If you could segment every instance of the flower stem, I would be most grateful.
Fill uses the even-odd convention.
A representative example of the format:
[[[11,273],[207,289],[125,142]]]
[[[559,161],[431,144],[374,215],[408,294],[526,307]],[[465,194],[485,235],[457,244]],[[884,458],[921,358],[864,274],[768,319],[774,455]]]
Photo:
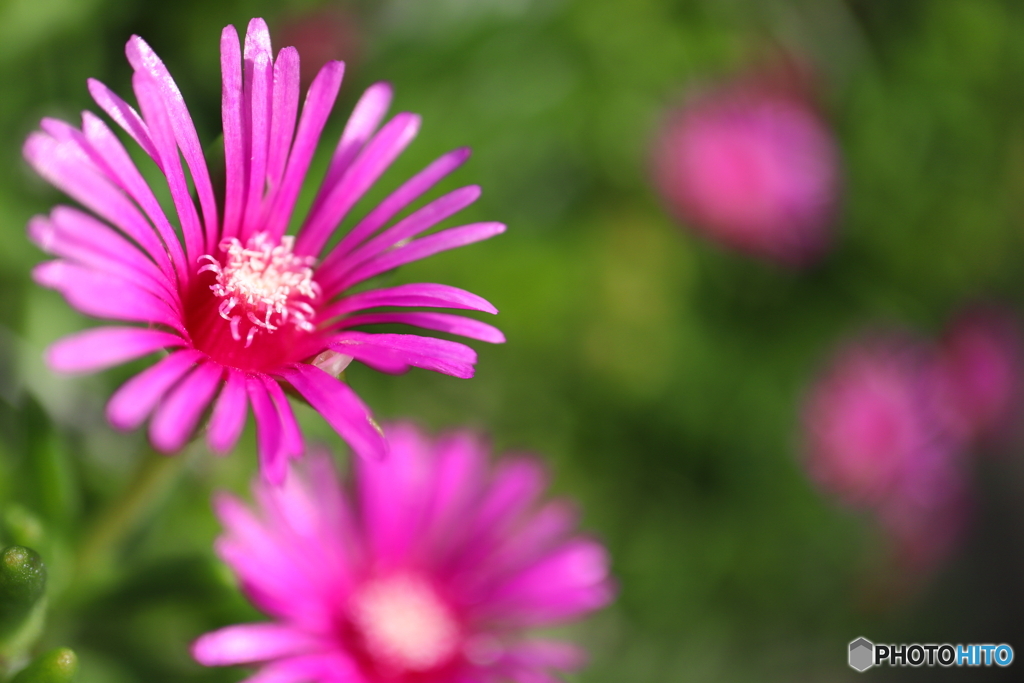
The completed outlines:
[[[170,492],[193,449],[189,449],[175,456],[162,455],[148,448],[147,452],[126,490],[101,514],[86,534],[76,553],[74,583],[87,583],[110,572],[119,548],[125,539],[147,521]]]

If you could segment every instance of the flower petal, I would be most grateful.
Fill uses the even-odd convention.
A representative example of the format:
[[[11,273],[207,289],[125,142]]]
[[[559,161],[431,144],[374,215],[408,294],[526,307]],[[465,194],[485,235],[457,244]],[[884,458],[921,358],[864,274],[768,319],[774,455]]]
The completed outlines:
[[[218,454],[225,454],[234,447],[244,428],[248,405],[246,390],[245,377],[241,372],[233,368],[228,368],[226,380],[212,412],[207,434],[207,442],[212,451]]]
[[[390,106],[393,95],[393,88],[387,82],[379,82],[370,86],[361,96],[348,120],[334,152],[322,184],[320,188],[332,188],[340,180],[366,142],[379,127]],[[326,193],[321,191],[317,193],[310,212],[318,211]]]
[[[72,306],[82,312],[98,317],[120,320],[163,324],[184,333],[180,315],[164,301],[134,284],[130,278],[97,271],[63,261],[49,261],[37,265],[32,272],[33,278],[38,284],[59,291]]]
[[[217,208],[210,177],[196,129],[180,91],[164,64],[143,39],[133,35],[126,46],[128,60],[136,71],[145,73],[158,88],[176,143],[187,163],[203,213],[205,228],[211,238],[218,224]]]
[[[149,428],[150,440],[157,449],[167,453],[174,452],[183,447],[193,433],[201,415],[210,403],[216,390],[220,384],[224,369],[217,363],[211,361],[199,365],[170,391],[155,412]]]
[[[327,194],[316,212],[311,211],[298,233],[295,250],[299,254],[318,255],[336,227],[350,210],[416,136],[420,123],[420,116],[403,112],[397,115],[383,127],[379,133],[370,141],[338,182],[332,187],[323,187],[319,192]]]
[[[143,71],[136,71],[132,78],[134,91],[160,157],[163,170],[178,217],[184,240],[186,260],[187,264],[195,264],[206,249],[204,234],[180,161],[172,120],[161,92],[159,83],[155,81],[154,77]]]
[[[264,202],[264,211],[268,212],[279,190],[294,135],[299,103],[300,79],[300,60],[298,51],[293,47],[285,47],[280,51],[274,64],[273,79],[272,119],[270,137],[269,155],[267,165],[267,192]]]
[[[101,82],[95,79],[89,78],[87,82],[90,93],[97,104],[102,109],[124,130],[129,134],[156,163],[160,167],[160,160],[159,155],[150,135],[148,127],[134,108],[129,105]]]
[[[131,202],[87,160],[76,142],[70,140],[59,141],[48,135],[38,132],[30,135],[23,149],[25,158],[43,178],[122,231],[140,245],[168,277],[173,276],[174,271],[168,254],[153,228]]]
[[[387,442],[378,427],[373,423],[368,409],[353,391],[344,383],[316,367],[306,364],[298,364],[280,373],[281,377],[289,382],[328,422],[360,457],[380,458],[388,453]]]
[[[374,276],[410,262],[417,261],[437,253],[474,243],[504,232],[506,228],[502,223],[487,222],[474,224],[448,229],[411,242],[403,246],[396,248],[366,262],[347,274],[336,286],[338,292]]]
[[[301,432],[287,398],[277,381],[268,377],[264,379],[264,385],[275,406],[281,425],[281,450],[284,456],[291,458],[297,458],[303,454],[305,448]]]
[[[223,239],[237,236],[242,218],[244,197],[247,186],[248,154],[249,137],[242,111],[243,103],[243,88],[240,41],[235,26],[229,25],[222,30],[220,46],[222,79],[222,117],[226,178],[224,219],[221,231]]]
[[[179,336],[158,330],[129,327],[102,327],[84,331],[64,338],[51,345],[43,354],[49,367],[55,371],[68,373],[91,372],[114,366],[154,352],[163,348],[181,346],[185,343]]]
[[[333,60],[324,65],[311,84],[306,97],[280,189],[266,217],[264,228],[273,238],[280,238],[285,232],[322,131],[338,94],[344,72],[344,63]]]
[[[462,316],[441,313],[421,312],[394,312],[392,313],[378,313],[353,316],[341,321],[340,328],[345,329],[363,325],[397,323],[454,334],[491,343],[505,343],[505,337],[499,329],[486,323]]]
[[[471,348],[456,342],[415,335],[385,334],[373,334],[350,330],[346,330],[333,337],[329,347],[383,372],[394,373],[404,372],[411,367],[427,369],[462,378],[473,377],[476,354]]]
[[[280,484],[285,478],[287,471],[287,460],[281,448],[282,438],[282,429],[280,417],[268,393],[262,377],[251,376],[246,379],[246,387],[249,399],[253,409],[257,432],[258,451],[261,475],[271,484]]]
[[[231,626],[203,635],[192,646],[191,651],[194,658],[201,664],[208,666],[218,666],[256,663],[304,653],[325,646],[321,640],[301,631],[283,625],[271,623],[251,623]]]
[[[173,353],[129,380],[116,391],[108,402],[106,412],[109,422],[118,429],[129,430],[138,427],[147,417],[167,391],[172,386],[202,358],[202,354],[196,350],[187,349]]]
[[[370,290],[347,296],[324,308],[320,313],[320,320],[328,320],[334,317],[355,311],[384,306],[416,306],[476,310],[494,314],[498,310],[483,298],[465,290],[443,284],[416,283],[387,288]]]
[[[470,148],[461,148],[443,155],[398,188],[368,214],[346,235],[323,261],[322,269],[332,269],[362,242],[384,225],[402,210],[467,160],[470,155]],[[326,296],[333,296],[333,291],[328,293],[325,287]]]

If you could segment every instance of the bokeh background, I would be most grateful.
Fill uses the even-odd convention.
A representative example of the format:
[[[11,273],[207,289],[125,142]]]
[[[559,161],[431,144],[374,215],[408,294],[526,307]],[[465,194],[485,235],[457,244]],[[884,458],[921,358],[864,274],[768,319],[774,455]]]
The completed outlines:
[[[224,25],[264,16],[277,46],[297,44],[305,66],[340,57],[350,65],[314,171],[321,169],[361,89],[380,79],[395,84],[395,108],[423,115],[421,136],[385,176],[371,201],[446,150],[471,144],[475,156],[443,188],[479,182],[484,197],[459,220],[503,220],[510,230],[496,239],[406,266],[389,282],[438,281],[470,289],[495,303],[508,344],[479,348],[477,378],[460,380],[419,370],[392,378],[353,365],[346,378],[384,420],[408,417],[435,431],[467,424],[492,435],[496,449],[524,448],[545,454],[557,492],[579,500],[586,528],[609,544],[621,593],[612,608],[568,632],[592,649],[592,664],[572,680],[595,682],[856,680],[845,659],[848,641],[1011,643],[1024,658],[1024,454],[1016,442],[974,453],[969,471],[976,504],[965,534],[950,557],[924,576],[898,576],[872,520],[844,509],[812,485],[802,466],[799,408],[807,386],[840,341],[869,325],[894,325],[934,337],[957,308],[979,299],[1019,309],[1024,276],[1024,7],[1012,1],[720,0],[397,0],[351,2],[241,0],[0,0],[0,499],[5,542],[32,542],[50,566],[50,615],[41,646],[70,645],[81,655],[81,683],[240,680],[242,670],[203,670],[188,657],[187,643],[212,627],[256,618],[210,550],[218,530],[208,504],[216,488],[244,493],[256,469],[252,424],[235,455],[215,460],[200,443],[170,461],[150,454],[143,433],[115,434],[101,417],[104,400],[138,365],[73,380],[52,375],[39,360],[42,349],[59,336],[92,324],[28,278],[41,255],[23,236],[27,219],[64,199],[30,172],[19,149],[42,115],[74,120],[90,103],[84,80],[95,76],[124,95],[131,91],[123,44],[135,32],[156,48],[179,83],[206,144],[220,135],[218,34]],[[781,49],[813,65],[816,101],[841,150],[843,185],[832,250],[812,268],[794,269],[758,261],[698,238],[673,218],[652,184],[649,160],[664,118],[695,87],[730,79]],[[882,680],[1017,680],[1024,661],[1004,670],[875,670],[866,674]],[[312,411],[299,409],[305,427],[346,458],[344,446]],[[147,494],[125,499],[125,491],[142,481]]]

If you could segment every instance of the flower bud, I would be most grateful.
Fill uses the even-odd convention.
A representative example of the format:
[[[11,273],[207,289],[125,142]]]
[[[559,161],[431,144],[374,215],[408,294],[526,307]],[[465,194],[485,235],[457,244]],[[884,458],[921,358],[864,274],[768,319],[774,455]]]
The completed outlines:
[[[34,550],[21,546],[9,546],[0,553],[0,640],[6,640],[20,629],[45,592],[46,570],[40,557]]]
[[[10,683],[69,683],[74,680],[78,670],[78,658],[70,648],[58,648],[42,654],[12,679]]]

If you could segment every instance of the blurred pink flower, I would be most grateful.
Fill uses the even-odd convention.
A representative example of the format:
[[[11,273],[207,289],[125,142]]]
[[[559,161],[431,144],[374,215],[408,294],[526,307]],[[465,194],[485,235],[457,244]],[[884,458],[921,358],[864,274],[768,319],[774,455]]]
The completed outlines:
[[[665,201],[681,220],[710,239],[752,255],[794,266],[804,265],[818,258],[829,244],[839,188],[839,159],[833,136],[806,98],[767,82],[746,81],[700,94],[671,115],[658,140],[655,155],[655,178]]]
[[[103,318],[146,325],[96,328],[58,341],[46,354],[49,365],[58,371],[95,371],[167,348],[173,351],[121,387],[108,402],[107,417],[116,428],[135,429],[152,413],[149,434],[156,448],[169,452],[181,449],[212,402],[207,442],[218,453],[232,449],[253,406],[263,475],[276,482],[284,477],[287,459],[303,452],[303,441],[282,386],[289,386],[320,412],[358,454],[384,454],[387,443],[357,395],[335,376],[354,358],[382,372],[399,373],[416,366],[460,377],[472,377],[476,353],[460,343],[408,334],[373,334],[352,329],[369,324],[400,323],[491,342],[504,341],[497,329],[469,318],[434,312],[366,312],[379,307],[412,306],[497,312],[491,304],[468,292],[440,284],[410,284],[349,294],[352,287],[401,265],[502,233],[501,223],[477,223],[418,237],[476,200],[481,191],[475,185],[454,190],[385,228],[397,215],[467,159],[466,148],[447,153],[399,187],[334,244],[330,244],[337,226],[417,134],[420,117],[401,112],[380,128],[392,98],[390,85],[379,83],[368,88],[348,121],[311,208],[295,235],[286,235],[317,144],[340,88],[344,64],[327,62],[313,81],[299,114],[299,54],[287,46],[274,59],[265,22],[252,19],[242,47],[234,27],[225,27],[221,39],[226,185],[222,218],[194,125],[178,88],[159,57],[136,35],[126,45],[141,114],[101,83],[88,81],[95,102],[150,156],[167,181],[178,224],[169,219],[117,136],[94,114],[85,111],[81,129],[50,118],[25,142],[24,156],[41,175],[99,217],[65,206],[30,221],[29,236],[44,250],[59,257],[34,269],[35,281],[61,292],[78,311]]]
[[[942,370],[936,348],[903,334],[891,333],[861,337],[842,347],[808,393],[803,412],[807,473],[823,492],[850,507],[872,513],[892,543],[896,559],[908,572],[923,573],[935,566],[951,551],[964,528],[970,502],[962,463],[967,438],[952,400],[952,389]]]
[[[316,74],[317,65],[333,60],[344,60],[350,69],[363,55],[363,33],[358,18],[354,12],[340,5],[332,5],[288,16],[275,30],[281,37],[284,44],[293,45],[305,58],[300,67],[300,80],[304,85],[310,83]]]
[[[914,468],[921,464],[944,459],[958,448],[959,440],[944,419],[949,413],[944,403],[946,394],[933,368],[934,357],[930,349],[918,341],[893,335],[858,339],[840,350],[824,374],[814,384],[805,403],[803,416],[808,471],[812,479],[825,491],[854,507],[869,507],[890,495],[901,479],[913,476]]]
[[[1009,429],[1009,422],[1019,408],[1022,366],[1020,333],[1013,316],[1007,311],[991,307],[975,307],[962,312],[948,327],[941,342],[942,366],[950,385],[955,407],[962,419],[964,428],[972,438],[984,440],[999,436]]]
[[[527,635],[529,631],[577,618],[606,604],[612,597],[605,550],[599,543],[576,535],[573,509],[562,501],[541,502],[546,477],[540,463],[528,457],[508,457],[489,472],[486,448],[470,435],[460,432],[430,443],[411,425],[389,427],[390,457],[383,461],[357,460],[354,493],[343,490],[327,456],[308,457],[305,477],[292,474],[280,488],[255,481],[256,511],[251,511],[233,496],[221,495],[214,504],[226,532],[216,543],[217,552],[232,567],[249,599],[275,621],[230,626],[203,636],[193,645],[193,656],[204,665],[258,664],[262,668],[247,681],[442,683],[554,680],[548,672],[578,667],[582,654],[572,645]]]

